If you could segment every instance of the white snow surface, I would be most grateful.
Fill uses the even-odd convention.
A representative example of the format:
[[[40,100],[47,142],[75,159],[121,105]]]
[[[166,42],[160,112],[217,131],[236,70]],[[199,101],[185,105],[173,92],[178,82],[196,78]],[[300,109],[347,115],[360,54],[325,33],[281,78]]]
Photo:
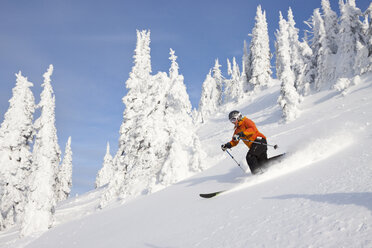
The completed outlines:
[[[282,122],[280,109],[277,102],[281,86],[277,83],[241,104],[224,106],[221,112],[199,127],[198,133],[204,149],[208,156],[204,162],[209,165],[208,169],[174,185],[150,195],[141,197],[124,204],[114,203],[101,210],[97,209],[104,186],[80,196],[66,200],[57,206],[54,227],[37,237],[19,239],[19,226],[0,233],[0,247],[25,247],[32,248],[55,247],[138,247],[142,248],[199,247],[205,248],[231,247],[235,248],[258,247],[372,247],[372,74],[361,76],[359,84],[350,86],[346,95],[334,90],[324,91],[306,97],[300,106],[301,114],[299,118],[287,124]],[[233,128],[227,119],[227,113],[236,108],[256,123],[260,131],[267,136],[269,144],[279,144],[279,150],[269,149],[269,157],[286,151],[286,158],[275,164],[264,174],[253,177],[249,172],[244,173],[227,154],[221,151],[220,145],[231,139]],[[246,168],[245,156],[248,149],[242,143],[230,151],[241,165]],[[206,193],[229,189],[226,193],[210,199],[199,198],[199,193]]]

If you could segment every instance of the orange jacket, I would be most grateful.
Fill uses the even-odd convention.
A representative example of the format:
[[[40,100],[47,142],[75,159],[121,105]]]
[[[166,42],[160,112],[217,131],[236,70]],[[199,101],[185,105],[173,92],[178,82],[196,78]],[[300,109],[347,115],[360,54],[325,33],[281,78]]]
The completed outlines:
[[[265,139],[267,138],[263,135],[263,134],[259,132],[254,122],[246,117],[243,117],[243,119],[239,121],[235,127],[234,135],[239,133],[242,132],[244,133],[245,137],[241,137],[244,139],[255,141],[257,137],[261,137]],[[239,139],[238,141],[234,141],[233,138],[230,142],[231,146],[235,146],[239,143]],[[253,143],[252,142],[244,141],[243,141],[249,148],[251,147]]]

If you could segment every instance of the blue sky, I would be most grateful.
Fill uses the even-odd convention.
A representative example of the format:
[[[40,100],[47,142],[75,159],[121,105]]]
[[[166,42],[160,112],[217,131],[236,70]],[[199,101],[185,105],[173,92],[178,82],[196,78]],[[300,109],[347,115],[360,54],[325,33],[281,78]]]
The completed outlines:
[[[74,165],[72,194],[81,193],[93,189],[96,173],[101,167],[108,140],[111,145],[111,154],[115,155],[124,106],[121,100],[126,93],[125,83],[131,70],[136,39],[136,29],[151,29],[151,52],[153,73],[169,70],[169,47],[175,50],[180,68],[180,73],[184,75],[187,88],[193,106],[197,107],[200,95],[202,82],[217,57],[222,65],[222,71],[226,76],[226,59],[234,57],[241,63],[243,40],[250,40],[248,34],[252,31],[257,6],[261,5],[266,12],[272,52],[274,52],[274,32],[278,28],[279,10],[286,16],[288,8],[292,8],[301,37],[305,28],[303,21],[308,20],[315,8],[321,8],[320,0],[186,0],[139,0],[135,1],[123,0],[107,0],[103,1],[89,0],[32,0],[0,0],[0,121],[2,123],[15,82],[14,74],[20,70],[34,84],[33,91],[38,103],[44,73],[50,64],[54,65],[52,81],[56,97],[56,117],[59,142],[63,152],[68,136],[72,136],[73,163]],[[356,0],[357,6],[363,11],[368,7],[370,0]],[[331,8],[338,12],[338,1],[331,0]]]

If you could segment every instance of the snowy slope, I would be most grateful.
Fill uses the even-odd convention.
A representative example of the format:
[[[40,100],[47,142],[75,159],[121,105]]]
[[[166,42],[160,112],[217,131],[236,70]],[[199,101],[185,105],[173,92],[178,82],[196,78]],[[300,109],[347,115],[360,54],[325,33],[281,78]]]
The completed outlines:
[[[208,157],[205,162],[210,165],[210,169],[166,189],[123,205],[117,204],[102,210],[96,210],[101,189],[64,202],[58,207],[56,214],[56,226],[39,237],[18,240],[16,228],[0,233],[0,247],[138,247],[235,247],[372,247],[372,83],[372,75],[362,77],[362,83],[350,88],[345,97],[333,90],[320,92],[306,98],[302,104],[302,114],[297,120],[287,124],[280,123],[280,112],[276,102],[279,92],[279,85],[274,86],[239,106],[228,106],[199,129],[199,134]],[[265,174],[257,176],[246,175],[219,147],[231,138],[233,128],[226,118],[228,111],[238,109],[255,121],[260,130],[268,137],[268,143],[280,145],[278,150],[268,149],[271,156],[285,151],[289,154],[280,164],[276,164]],[[230,152],[245,167],[246,147],[241,144]],[[225,189],[233,189],[213,199],[202,199],[197,194]]]

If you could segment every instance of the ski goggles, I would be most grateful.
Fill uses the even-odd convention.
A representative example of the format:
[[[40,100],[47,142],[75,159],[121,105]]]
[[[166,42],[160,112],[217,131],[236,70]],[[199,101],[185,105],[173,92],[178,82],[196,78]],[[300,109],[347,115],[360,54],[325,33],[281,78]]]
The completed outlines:
[[[237,122],[238,118],[231,118],[230,121],[231,123],[235,124]]]

